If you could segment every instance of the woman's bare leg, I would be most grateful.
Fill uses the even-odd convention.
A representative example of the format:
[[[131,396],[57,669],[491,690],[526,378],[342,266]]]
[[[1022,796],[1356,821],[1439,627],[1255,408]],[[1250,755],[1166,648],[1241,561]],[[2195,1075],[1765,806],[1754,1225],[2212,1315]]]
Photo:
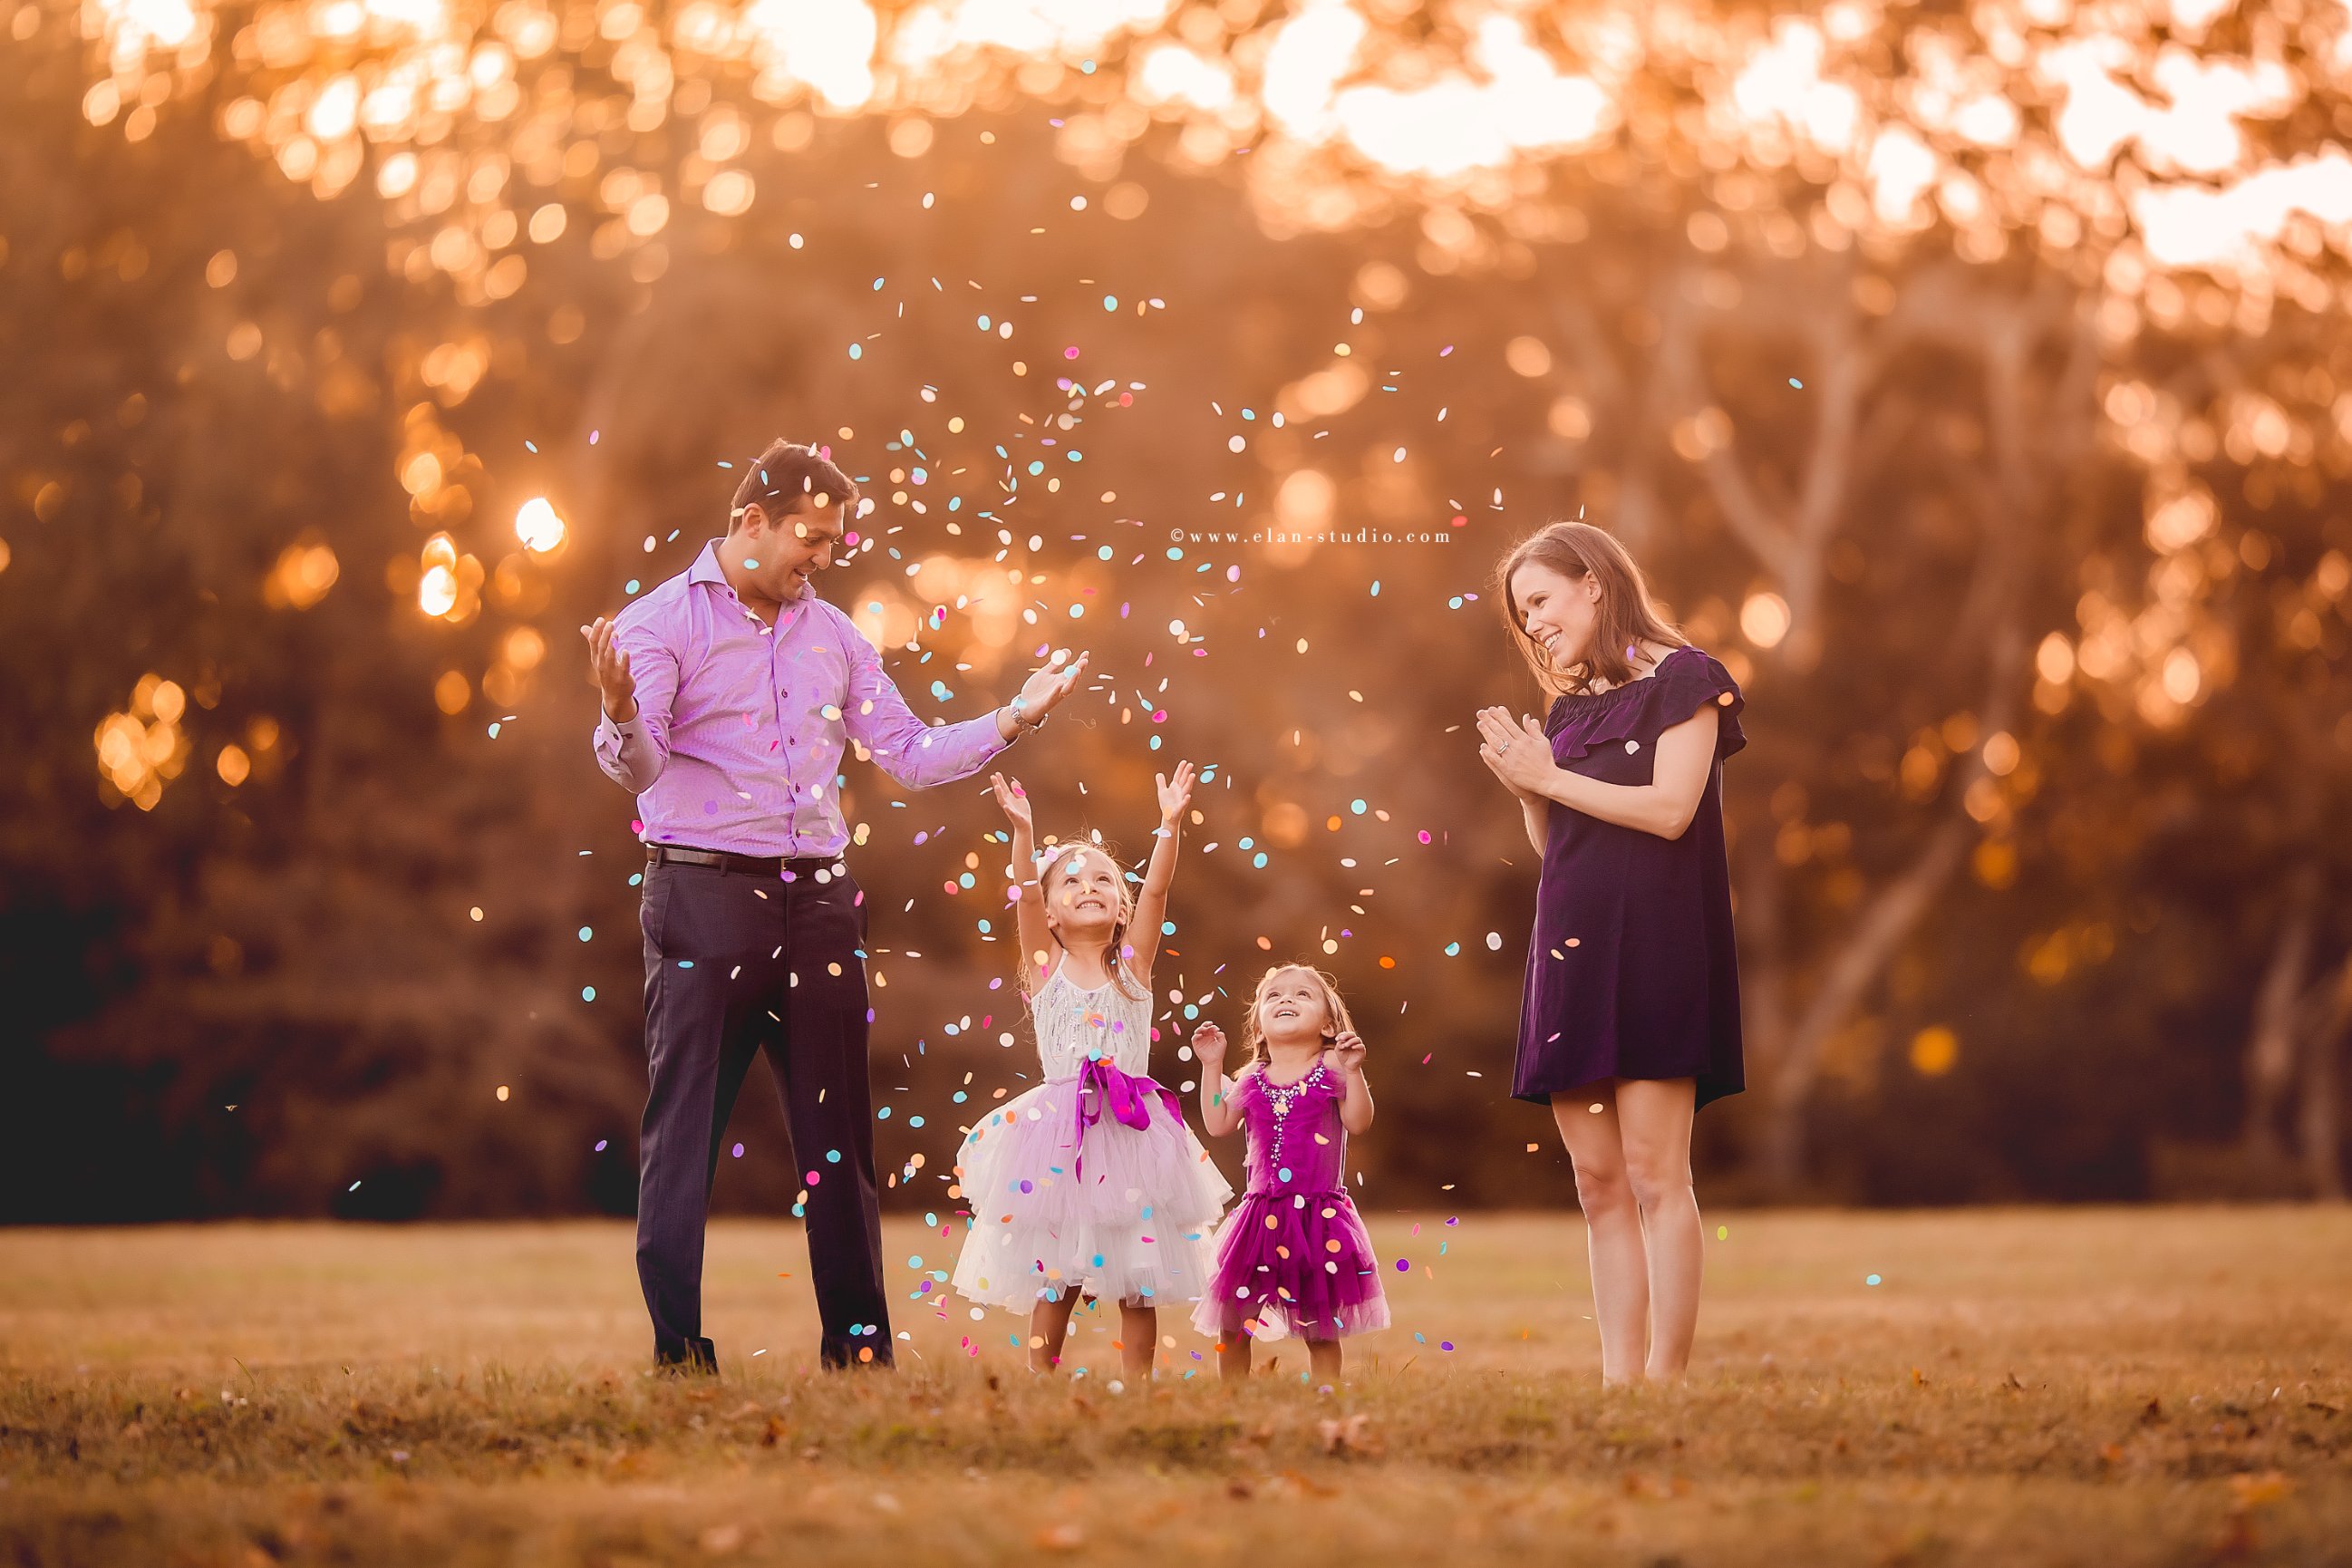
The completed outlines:
[[[1042,1373],[1055,1370],[1060,1362],[1070,1319],[1081,1297],[1076,1288],[1066,1288],[1053,1300],[1041,1300],[1032,1310],[1030,1344],[1028,1354],[1030,1371]]]
[[[1151,1379],[1158,1342],[1157,1311],[1150,1304],[1122,1303],[1120,1346],[1124,1378],[1130,1384],[1147,1383]]]
[[[1645,1358],[1650,1285],[1642,1217],[1629,1181],[1619,1123],[1616,1083],[1606,1080],[1552,1096],[1554,1116],[1573,1164],[1580,1203],[1585,1217],[1597,1322],[1601,1342],[1603,1382],[1610,1384],[1630,1384],[1642,1376]]]
[[[1679,1381],[1687,1368],[1698,1314],[1704,1246],[1703,1225],[1695,1195],[1689,1154],[1695,1104],[1694,1079],[1620,1080],[1618,1115],[1626,1177],[1641,1215],[1647,1251],[1651,1333],[1644,1373],[1654,1381]]]

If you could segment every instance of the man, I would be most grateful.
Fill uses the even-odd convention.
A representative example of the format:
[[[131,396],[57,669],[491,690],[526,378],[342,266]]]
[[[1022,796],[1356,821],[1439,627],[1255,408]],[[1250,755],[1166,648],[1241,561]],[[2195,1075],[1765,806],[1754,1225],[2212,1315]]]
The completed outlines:
[[[806,1193],[806,1221],[825,1366],[892,1363],[872,1152],[863,894],[840,858],[848,838],[835,787],[845,739],[854,739],[900,785],[916,789],[967,777],[1048,714],[1081,679],[1087,657],[1035,670],[1012,702],[989,716],[931,729],[912,713],[849,616],[814,592],[860,497],[854,484],[819,451],[778,440],[759,457],[736,490],[727,535],[706,544],[693,564],[613,617],[583,627],[604,705],[593,749],[604,773],[636,794],[648,857],[641,903],[650,1087],[641,1131],[637,1261],[659,1365],[716,1372],[715,1347],[700,1331],[704,1231],[723,1131],[752,1057],[764,1048],[778,1084]]]

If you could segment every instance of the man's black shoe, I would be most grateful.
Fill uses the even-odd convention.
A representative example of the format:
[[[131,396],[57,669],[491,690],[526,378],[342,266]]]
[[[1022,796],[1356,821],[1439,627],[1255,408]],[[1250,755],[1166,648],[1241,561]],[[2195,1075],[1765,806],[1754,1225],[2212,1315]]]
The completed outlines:
[[[715,1345],[708,1337],[687,1341],[681,1352],[667,1352],[657,1349],[656,1358],[656,1370],[674,1375],[718,1375]]]

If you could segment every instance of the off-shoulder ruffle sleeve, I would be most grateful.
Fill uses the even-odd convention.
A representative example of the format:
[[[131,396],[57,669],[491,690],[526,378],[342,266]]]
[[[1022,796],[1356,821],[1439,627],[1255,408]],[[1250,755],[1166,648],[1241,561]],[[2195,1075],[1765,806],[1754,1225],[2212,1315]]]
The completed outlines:
[[[1664,731],[1691,718],[1703,706],[1712,704],[1719,710],[1716,753],[1719,761],[1743,750],[1747,741],[1738,720],[1745,700],[1727,668],[1696,647],[1685,647],[1667,656],[1652,677],[1584,700],[1601,702],[1600,711],[1580,714],[1576,697],[1557,700],[1545,726],[1548,734],[1558,738],[1565,729],[1573,731],[1559,753],[1560,761],[1575,761],[1603,748],[1632,742],[1652,745]]]

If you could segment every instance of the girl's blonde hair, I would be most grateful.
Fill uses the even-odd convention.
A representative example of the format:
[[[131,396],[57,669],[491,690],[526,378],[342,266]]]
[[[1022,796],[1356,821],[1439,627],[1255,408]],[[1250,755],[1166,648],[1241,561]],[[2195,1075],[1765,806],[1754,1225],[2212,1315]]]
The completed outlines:
[[[1297,963],[1278,963],[1265,971],[1254,989],[1243,1032],[1244,1059],[1241,1066],[1244,1069],[1260,1060],[1265,1045],[1259,1014],[1266,993],[1277,977],[1297,971],[1313,977],[1321,991],[1327,1016],[1326,1042],[1353,1029],[1349,1011],[1332,976],[1310,964]]]
[[[1050,909],[1050,892],[1054,878],[1073,859],[1088,852],[1101,856],[1112,869],[1118,904],[1114,925],[1102,953],[1108,971],[1120,993],[1131,999],[1148,998],[1149,993],[1135,990],[1121,957],[1126,937],[1134,911],[1134,898],[1121,866],[1104,847],[1087,840],[1074,839],[1055,847],[1038,872],[1038,891]],[[1034,996],[1048,972],[1025,952],[1021,955],[1019,980],[1024,996]],[[1049,923],[1049,936],[1056,947],[1066,946]]]
[[[1649,642],[1684,647],[1687,637],[1664,619],[1649,593],[1642,571],[1622,544],[1604,530],[1581,521],[1555,521],[1514,546],[1503,562],[1496,576],[1497,598],[1515,642],[1545,689],[1558,695],[1589,693],[1596,679],[1615,687],[1633,679],[1633,664],[1628,649]],[[1595,578],[1601,589],[1591,643],[1584,658],[1569,667],[1556,666],[1543,646],[1528,634],[1510,584],[1517,571],[1529,563],[1542,564],[1574,581]]]

